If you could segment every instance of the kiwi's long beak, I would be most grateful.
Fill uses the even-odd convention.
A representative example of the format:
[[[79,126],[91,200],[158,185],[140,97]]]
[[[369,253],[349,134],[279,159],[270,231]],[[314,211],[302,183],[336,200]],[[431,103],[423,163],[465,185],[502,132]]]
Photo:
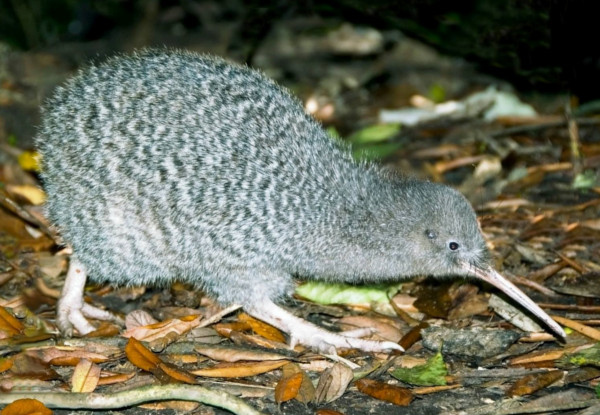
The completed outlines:
[[[461,265],[468,273],[478,279],[488,283],[503,292],[537,317],[550,329],[564,340],[566,338],[566,334],[559,324],[557,323],[524,293],[512,283],[505,278],[491,267],[481,268],[462,261]]]

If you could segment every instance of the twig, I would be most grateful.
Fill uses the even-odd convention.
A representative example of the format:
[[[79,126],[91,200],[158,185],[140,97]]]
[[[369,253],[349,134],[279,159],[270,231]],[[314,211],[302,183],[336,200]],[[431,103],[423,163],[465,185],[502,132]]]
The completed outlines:
[[[86,409],[113,409],[127,407],[149,402],[168,400],[175,400],[194,401],[222,408],[240,415],[259,415],[263,413],[254,409],[241,399],[223,391],[218,391],[195,385],[171,384],[173,385],[160,385],[148,386],[120,392],[107,394],[95,393],[8,393],[0,394],[0,404],[7,404],[19,399],[36,399],[51,408]]]
[[[567,103],[565,110],[565,117],[567,121],[568,130],[570,142],[571,161],[573,165],[573,174],[574,178],[583,171],[583,162],[581,152],[580,150],[581,148],[578,124],[576,120],[572,116],[572,112],[570,103]]]
[[[490,136],[495,138],[500,137],[539,131],[552,128],[568,126],[566,120],[561,120],[559,121],[544,122],[536,124],[523,125],[502,129],[488,133]],[[583,126],[591,126],[600,124],[600,120],[593,118],[574,118],[578,125]]]

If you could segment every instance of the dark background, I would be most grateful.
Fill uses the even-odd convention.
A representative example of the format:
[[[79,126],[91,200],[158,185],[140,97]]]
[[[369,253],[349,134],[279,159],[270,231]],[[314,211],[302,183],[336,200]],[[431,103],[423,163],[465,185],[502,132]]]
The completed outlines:
[[[597,4],[592,0],[466,0],[458,1],[436,0],[352,0],[302,1],[284,0],[275,1],[253,0],[142,0],[134,1],[112,0],[3,0],[0,4],[0,40],[19,50],[51,50],[62,45],[77,43],[104,42],[101,49],[122,50],[149,45],[187,46],[196,33],[203,33],[217,21],[230,22],[235,28],[229,38],[226,54],[251,64],[254,52],[275,22],[299,16],[318,16],[371,26],[380,29],[393,28],[422,41],[449,55],[459,56],[479,65],[481,70],[510,81],[522,90],[570,91],[583,103],[600,97],[600,49],[598,45]]]

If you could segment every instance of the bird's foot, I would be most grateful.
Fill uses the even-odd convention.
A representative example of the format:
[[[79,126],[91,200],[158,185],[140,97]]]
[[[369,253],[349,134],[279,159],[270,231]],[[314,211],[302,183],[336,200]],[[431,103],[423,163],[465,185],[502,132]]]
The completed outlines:
[[[85,318],[91,318],[99,320],[111,321],[122,324],[122,319],[111,312],[95,307],[84,302],[83,296],[83,292],[86,280],[86,274],[85,269],[76,259],[72,259],[69,268],[63,289],[58,303],[56,312],[57,316],[56,323],[59,329],[65,336],[71,337],[75,328],[82,335],[87,334],[97,329]]]
[[[286,310],[269,301],[264,301],[258,305],[247,309],[248,313],[282,330],[290,335],[290,344],[292,348],[297,344],[301,344],[321,353],[328,354],[336,354],[336,348],[352,348],[370,352],[389,352],[394,350],[401,351],[405,351],[402,347],[396,343],[389,341],[378,341],[361,339],[355,337],[358,332],[354,331],[347,333],[336,333],[330,332],[315,325],[292,314]]]

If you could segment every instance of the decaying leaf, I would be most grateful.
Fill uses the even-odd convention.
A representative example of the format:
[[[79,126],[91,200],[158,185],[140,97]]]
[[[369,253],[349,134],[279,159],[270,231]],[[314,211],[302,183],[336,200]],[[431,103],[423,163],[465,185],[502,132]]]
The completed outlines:
[[[282,367],[282,376],[275,389],[275,400],[279,403],[294,399],[306,404],[312,401],[315,395],[315,389],[308,375],[295,363],[289,363]]]
[[[35,399],[19,399],[7,405],[0,413],[0,415],[52,415],[52,411],[46,407],[43,403]]]
[[[575,366],[591,366],[600,367],[600,343],[597,343],[592,346],[576,352],[567,354],[560,359],[559,359],[558,363],[560,367]]]
[[[277,384],[275,388],[275,400],[278,404],[284,402],[294,399],[297,395],[300,389],[302,383],[303,375],[301,372],[291,374],[290,376],[283,376]]]
[[[362,379],[356,382],[356,385],[359,391],[380,400],[389,402],[401,406],[408,406],[413,399],[413,395],[409,389],[387,384],[387,383],[382,382],[370,379]]]
[[[335,363],[332,367],[327,369],[321,374],[315,393],[315,402],[318,404],[331,402],[337,399],[343,395],[354,376],[353,372],[347,365],[340,363]]]
[[[550,385],[559,380],[563,377],[563,372],[559,370],[553,370],[548,372],[528,375],[518,380],[510,387],[506,393],[507,396],[522,396],[531,394]]]
[[[22,353],[15,356],[10,372],[16,375],[29,377],[41,380],[59,379],[61,377],[52,369],[48,363],[36,358],[23,353]]]
[[[100,367],[85,359],[81,359],[75,368],[72,377],[72,385],[71,392],[86,393],[93,392],[98,384],[101,370]]]

